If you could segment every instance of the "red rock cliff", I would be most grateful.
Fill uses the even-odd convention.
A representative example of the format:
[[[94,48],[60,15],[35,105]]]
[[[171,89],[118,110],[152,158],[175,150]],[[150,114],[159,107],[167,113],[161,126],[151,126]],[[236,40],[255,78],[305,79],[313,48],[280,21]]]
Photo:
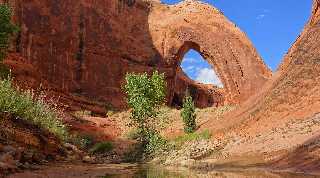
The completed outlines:
[[[215,8],[197,1],[186,1],[172,6],[168,6],[155,1],[147,2],[140,0],[133,1],[121,0],[44,0],[40,1],[32,0],[9,0],[9,4],[15,8],[15,20],[21,27],[21,32],[18,36],[14,46],[17,54],[26,59],[14,67],[13,71],[18,81],[26,81],[36,87],[41,84],[57,95],[61,95],[63,100],[70,101],[71,105],[90,106],[111,104],[115,107],[125,107],[124,96],[121,89],[126,72],[140,72],[156,70],[166,73],[168,88],[168,101],[171,105],[175,95],[177,91],[182,91],[177,74],[178,68],[184,54],[190,49],[195,49],[210,63],[214,66],[225,87],[223,93],[223,100],[215,99],[221,103],[211,103],[211,105],[229,103],[239,103],[244,101],[261,87],[271,76],[271,72],[265,65],[248,39],[234,24],[230,22]],[[24,76],[27,72],[21,72],[24,64],[34,67],[28,76],[37,76],[30,83]],[[210,105],[211,101],[202,99],[201,105]],[[213,97],[208,92],[201,92],[206,94],[199,98]],[[7,63],[17,63],[12,56]],[[201,87],[195,90],[202,91]]]

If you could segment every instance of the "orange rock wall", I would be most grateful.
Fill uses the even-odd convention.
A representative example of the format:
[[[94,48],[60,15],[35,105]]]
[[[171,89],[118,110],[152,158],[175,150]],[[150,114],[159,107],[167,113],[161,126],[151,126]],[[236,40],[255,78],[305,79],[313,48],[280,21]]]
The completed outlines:
[[[13,50],[25,59],[25,63],[32,66],[37,76],[36,80],[51,91],[58,95],[63,95],[64,100],[72,100],[71,105],[81,106],[77,100],[81,98],[94,107],[92,102],[119,108],[125,107],[124,95],[121,90],[125,74],[129,72],[149,72],[156,69],[166,73],[168,88],[168,103],[171,105],[175,94],[181,95],[182,88],[177,73],[179,66],[184,54],[190,49],[195,49],[214,66],[225,87],[223,93],[223,100],[215,98],[219,103],[204,99],[195,102],[201,106],[205,106],[229,103],[239,103],[244,101],[259,89],[271,76],[271,72],[264,64],[249,40],[235,25],[230,22],[215,8],[197,1],[186,1],[174,6],[168,6],[155,1],[147,2],[140,0],[133,1],[119,0],[43,0],[39,1],[33,0],[9,0],[9,4],[14,7],[15,15],[14,20],[21,26],[21,32],[13,43]],[[213,96],[207,92],[203,92],[203,86],[197,89],[202,96],[198,98],[209,98]],[[20,81],[25,79],[16,71],[21,70],[16,68],[13,72]],[[23,62],[19,66],[23,67]]]

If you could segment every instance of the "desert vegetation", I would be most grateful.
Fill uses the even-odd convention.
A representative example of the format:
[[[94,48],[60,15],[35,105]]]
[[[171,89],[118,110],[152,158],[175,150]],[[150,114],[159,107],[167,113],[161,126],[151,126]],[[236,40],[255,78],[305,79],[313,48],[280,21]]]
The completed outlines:
[[[65,140],[67,136],[67,130],[65,126],[58,118],[58,112],[53,107],[45,102],[44,95],[40,95],[36,96],[34,92],[30,90],[28,91],[20,91],[19,89],[15,88],[7,67],[2,64],[2,62],[6,56],[9,45],[10,37],[14,34],[19,31],[19,28],[11,22],[12,12],[11,8],[5,4],[1,4],[0,7],[0,75],[0,112],[9,114],[19,118],[24,119],[49,131],[53,133],[57,136],[63,140]]]
[[[18,32],[19,28],[11,22],[12,12],[11,8],[8,5],[4,4],[0,4],[0,62],[5,58],[7,51],[9,47],[9,42],[11,35],[16,34],[14,33]]]
[[[195,106],[192,98],[188,93],[190,92],[187,92],[187,93],[183,101],[183,108],[181,114],[182,119],[183,117],[184,127],[184,131],[187,133],[191,133],[195,131],[196,127],[196,117]]]
[[[15,88],[14,87],[11,79],[4,79],[0,81],[0,112],[8,113],[22,119],[29,121],[34,124],[53,133],[57,136],[62,139],[66,139],[67,135],[67,130],[65,125],[59,119],[58,111],[54,109],[48,104],[46,102],[43,97],[39,96],[38,97],[31,91],[20,91]]]
[[[194,170],[198,172],[218,171],[212,176],[238,177],[235,173],[240,170],[240,177],[246,177],[246,168],[261,169],[269,178],[269,170],[282,172],[277,177],[293,177],[283,171],[319,174],[319,143],[318,133],[320,126],[319,101],[320,81],[318,68],[319,42],[319,0],[314,0],[313,14],[300,36],[286,55],[278,71],[271,71],[250,41],[237,25],[224,16],[219,9],[198,1],[184,1],[175,5],[167,5],[161,1],[110,0],[81,3],[74,1],[13,1],[3,0],[0,4],[0,177],[21,172],[17,177],[70,177],[121,177],[117,168],[124,165],[125,173],[140,171],[140,167],[156,163],[156,172],[143,174],[161,178],[159,167],[164,166]],[[216,71],[193,62],[202,56]],[[219,77],[225,88],[211,84]],[[189,62],[184,71],[182,63],[184,55]],[[195,50],[200,56],[187,55],[188,51]],[[221,172],[227,171],[226,176]]]
[[[12,13],[11,9],[8,5],[4,4],[0,4],[0,78],[4,78],[8,76],[10,72],[9,70],[2,62],[6,56],[8,48],[9,48],[10,37],[16,33],[17,31],[18,33],[19,28],[11,22]]]
[[[130,118],[132,122],[129,124],[137,129],[137,133],[138,139],[142,145],[144,149],[145,153],[151,154],[157,149],[165,145],[166,141],[160,136],[159,132],[156,127],[156,123],[158,118],[159,108],[163,105],[165,100],[165,96],[166,84],[164,78],[164,74],[159,74],[156,70],[150,77],[147,73],[141,74],[127,74],[126,79],[127,84],[123,87],[127,95],[127,101],[130,108],[132,109]]]

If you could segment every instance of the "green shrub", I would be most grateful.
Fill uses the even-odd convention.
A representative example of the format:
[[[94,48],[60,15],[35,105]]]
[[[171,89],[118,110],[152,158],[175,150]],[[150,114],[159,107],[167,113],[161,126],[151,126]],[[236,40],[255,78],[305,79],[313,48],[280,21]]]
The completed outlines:
[[[131,125],[137,128],[139,132],[139,139],[144,146],[145,146],[147,150],[153,150],[148,146],[155,145],[150,143],[154,141],[153,139],[152,141],[154,133],[158,133],[156,129],[156,121],[159,108],[164,103],[166,94],[165,93],[166,86],[164,74],[160,74],[156,71],[149,77],[147,73],[141,74],[126,74],[126,84],[124,87],[125,92],[127,95],[127,102],[130,108],[132,108],[131,113]]]
[[[11,114],[22,119],[24,119],[36,125],[39,125],[41,128],[46,129],[57,136],[62,139],[66,139],[67,134],[67,130],[64,124],[58,119],[58,115],[56,111],[50,106],[41,98],[35,99],[35,96],[32,91],[28,91],[22,92],[16,90],[12,85],[11,79],[0,80],[0,112],[6,112]]]
[[[199,133],[195,133],[197,132],[187,134],[180,136],[175,139],[174,140],[175,144],[180,145],[181,145],[186,142],[194,141],[199,140],[207,140],[211,138],[211,132],[210,134],[209,130],[205,130]]]
[[[123,161],[126,162],[132,163],[136,163],[142,160],[143,158],[143,157],[145,150],[144,146],[139,142],[140,143],[136,143],[128,146],[130,147],[126,150],[128,151],[124,153],[122,157]]]
[[[10,7],[8,5],[4,4],[0,4],[0,62],[5,58],[9,45],[10,36],[19,31],[18,27],[11,23],[12,11]]]
[[[181,113],[181,117],[183,118],[184,125],[184,129],[185,133],[191,133],[195,131],[196,127],[196,116],[194,103],[192,97],[188,95],[185,96],[183,103],[183,108]]]
[[[110,142],[102,142],[95,144],[90,150],[90,152],[94,154],[99,153],[105,153],[110,152],[113,148],[113,144]]]
[[[148,138],[148,142],[144,144],[140,142],[134,144],[129,147],[128,152],[125,153],[123,158],[125,162],[137,162],[143,160],[141,159],[151,158],[159,154],[164,153],[162,152],[168,150],[169,146],[168,141],[162,137],[159,133],[155,132],[152,132],[147,134]],[[139,131],[136,129],[132,130],[127,134],[129,134],[130,132],[130,137],[137,139],[139,138]]]
[[[130,129],[132,130],[128,130],[130,131],[126,133],[125,137],[129,139],[135,140],[139,139],[139,133],[140,133],[138,129]]]
[[[167,140],[162,137],[159,133],[150,131],[148,134],[148,142],[145,146],[145,152],[150,155],[159,151],[166,149],[167,145]]]
[[[112,110],[108,111],[107,110],[106,117],[110,118],[117,113],[114,112],[116,111],[110,111]]]
[[[93,145],[93,141],[94,141],[93,137],[90,135],[85,135],[87,134],[83,135],[82,134],[80,135],[75,135],[70,138],[69,141],[73,144],[77,146],[82,149],[87,149],[91,146]]]
[[[3,79],[8,78],[10,76],[10,72],[9,68],[0,62],[0,80]]]

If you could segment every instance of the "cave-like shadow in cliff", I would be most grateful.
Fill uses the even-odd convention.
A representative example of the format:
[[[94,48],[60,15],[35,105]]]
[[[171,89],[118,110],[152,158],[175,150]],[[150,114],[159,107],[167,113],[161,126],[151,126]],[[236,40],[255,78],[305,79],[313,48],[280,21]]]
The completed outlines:
[[[109,6],[113,6],[114,9],[101,6],[104,3],[94,3],[89,6],[84,6],[84,27],[85,25],[84,56],[80,69],[85,69],[80,72],[80,93],[94,100],[100,101],[108,104],[115,108],[126,108],[125,96],[122,90],[126,73],[136,72],[134,73],[150,72],[156,69],[161,69],[163,59],[155,46],[151,35],[149,31],[149,25],[148,21],[150,10],[150,3],[140,0],[100,0]]]

